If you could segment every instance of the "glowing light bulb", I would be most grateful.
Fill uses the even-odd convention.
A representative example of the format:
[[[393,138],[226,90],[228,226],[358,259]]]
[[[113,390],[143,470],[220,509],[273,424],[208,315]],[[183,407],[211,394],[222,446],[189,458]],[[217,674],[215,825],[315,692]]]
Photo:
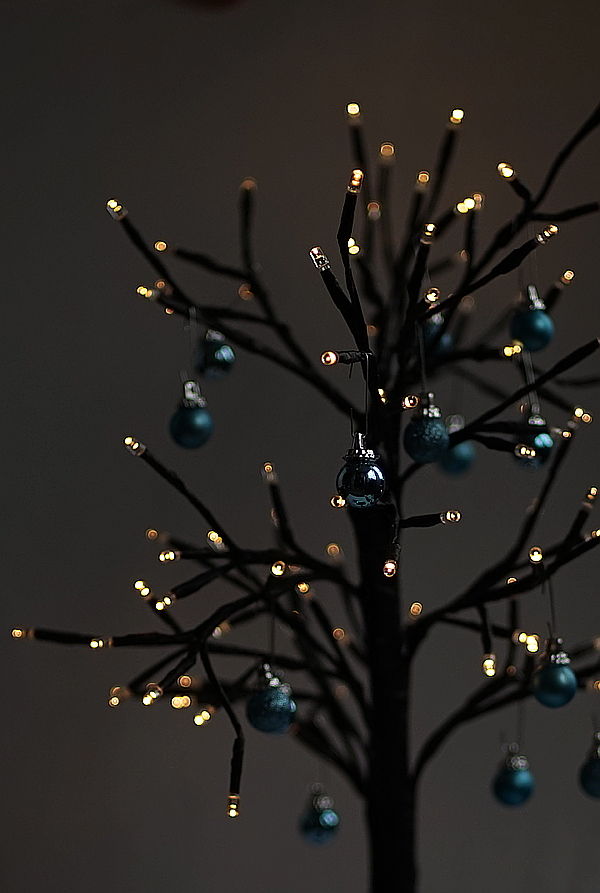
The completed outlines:
[[[226,547],[220,534],[217,531],[211,530],[207,532],[206,538],[209,545],[217,551],[221,551],[227,548]]]
[[[488,653],[490,654],[485,654],[482,663],[482,668],[485,675],[489,677],[492,677],[496,675],[496,656],[492,653]]]
[[[429,222],[424,224],[420,240],[422,244],[431,244],[435,236],[436,232],[436,227],[434,223]]]
[[[342,558],[342,551],[340,547],[337,543],[332,543],[327,544],[326,551],[327,555],[332,558],[337,559]]]
[[[517,578],[516,578],[512,576],[507,578],[506,583],[508,585],[512,584],[516,582],[517,582]]]
[[[362,170],[358,169],[353,169],[350,180],[347,188],[348,192],[353,194],[357,194],[361,191],[364,175]]]
[[[422,188],[427,186],[430,180],[430,174],[427,170],[422,170],[417,174],[416,181],[416,186]]]
[[[426,292],[424,296],[424,300],[431,305],[435,305],[439,301],[441,292],[439,288],[431,287]]]
[[[381,215],[381,207],[379,203],[374,201],[368,203],[367,208],[367,213],[369,220],[376,221],[380,219]]]
[[[573,279],[575,277],[575,273],[571,270],[566,270],[560,277],[561,282],[565,285],[569,284]]]
[[[348,240],[348,250],[349,254],[355,256],[359,254],[361,249],[354,239],[353,237]]]
[[[456,212],[460,214],[464,214],[468,213],[469,209],[465,203],[465,202],[461,201],[456,204],[455,208]]]
[[[124,444],[129,451],[134,455],[139,456],[143,454],[146,450],[146,446],[131,436],[124,437]]]
[[[215,712],[215,708],[209,705],[198,712],[194,717],[194,723],[199,726],[203,725],[210,721]]]
[[[593,420],[593,416],[581,407],[576,407],[573,411],[573,416],[574,420],[580,421],[585,424],[590,424]]]
[[[277,561],[272,564],[271,569],[271,574],[274,576],[281,576],[285,573],[286,569],[286,564],[282,561]]]
[[[162,688],[158,684],[154,683],[149,683],[146,687],[146,691],[142,699],[142,703],[146,706],[148,706],[152,704],[162,696],[163,692]]]
[[[179,677],[177,681],[178,685],[182,688],[187,688],[191,687],[193,683],[193,679],[190,675],[184,674]]]
[[[153,528],[149,528],[145,531],[145,535],[149,540],[153,541],[157,539],[159,535],[158,531]]]
[[[171,706],[175,709],[185,709],[190,707],[192,702],[190,697],[187,695],[176,695],[171,698]]]
[[[532,564],[537,564],[543,561],[543,552],[539,546],[532,546],[529,551],[529,559]]]
[[[231,629],[230,624],[226,621],[224,621],[214,629],[212,633],[212,638],[220,638]]]
[[[361,113],[359,104],[355,102],[351,102],[347,104],[346,110],[348,115],[350,119],[358,119]]]
[[[442,523],[458,523],[461,519],[461,513],[457,511],[453,510],[449,510],[441,513],[440,516]]]
[[[525,444],[520,443],[515,446],[514,451],[516,458],[534,458],[536,455],[536,451],[531,447]]]
[[[163,240],[159,240],[155,242],[154,247],[156,251],[163,252],[167,250],[168,250],[168,244]]]
[[[474,197],[466,197],[463,201],[463,203],[467,209],[468,211],[472,210],[476,208],[476,201]]]
[[[395,149],[394,145],[388,142],[386,142],[381,144],[380,149],[380,156],[384,159],[391,159],[395,153]]]
[[[302,594],[307,594],[310,590],[310,585],[305,582],[301,582],[296,585],[296,587],[297,591]]]
[[[328,350],[321,355],[321,361],[324,365],[329,366],[337,364],[339,361],[339,355],[334,351]]]
[[[13,628],[11,631],[11,636],[16,639],[28,638],[33,631],[28,629],[20,628]]]
[[[94,649],[94,650],[112,646],[112,639],[92,638],[89,644],[90,648]]]
[[[180,560],[181,556],[181,552],[178,550],[167,550],[160,552],[158,557],[160,562],[172,562]]]
[[[335,640],[340,641],[344,639],[346,635],[345,631],[341,628],[336,628],[332,631],[332,635]]]
[[[106,208],[109,213],[113,218],[117,220],[121,220],[128,215],[128,210],[119,203],[115,199],[110,199],[106,204]]]
[[[264,462],[262,469],[262,474],[263,478],[266,483],[276,483],[278,479],[277,474],[273,465],[271,462]]]
[[[406,395],[402,400],[402,409],[407,410],[413,409],[417,407],[420,401],[419,397],[415,395]]]
[[[230,794],[228,798],[228,816],[232,818],[238,817],[239,813],[240,798],[239,795],[234,794]]]
[[[497,170],[500,175],[504,178],[510,181],[516,179],[516,173],[513,167],[505,162],[502,162],[497,165]]]
[[[395,576],[397,569],[397,562],[393,559],[389,559],[384,562],[383,568],[383,575],[389,578]]]
[[[547,242],[559,232],[559,228],[555,225],[551,224],[542,231],[543,232],[535,234],[535,238],[541,245]]]
[[[411,616],[416,617],[422,613],[423,607],[422,603],[418,602],[413,602],[410,607],[409,612]]]
[[[329,260],[323,252],[320,247],[315,247],[310,250],[309,254],[316,268],[320,271],[325,271],[330,269],[331,267]]]
[[[530,653],[537,653],[539,650],[539,638],[536,634],[526,635],[525,643],[526,645],[526,650]]]
[[[346,501],[343,497],[338,494],[333,495],[330,500],[330,505],[335,508],[344,508],[346,505]]]
[[[243,300],[247,301],[253,299],[254,295],[248,283],[243,283],[238,290],[238,296]]]
[[[173,593],[169,593],[161,599],[157,601],[154,606],[156,610],[161,611],[171,606],[176,598]]]
[[[449,119],[450,123],[454,125],[458,125],[462,123],[465,113],[463,109],[456,108],[452,110]]]

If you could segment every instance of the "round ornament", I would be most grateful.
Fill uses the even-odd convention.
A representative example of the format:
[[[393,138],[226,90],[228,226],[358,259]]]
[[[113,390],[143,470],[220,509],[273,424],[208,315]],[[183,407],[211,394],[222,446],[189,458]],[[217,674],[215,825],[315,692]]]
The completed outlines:
[[[439,409],[433,402],[433,393],[423,396],[419,407],[406,427],[403,439],[404,447],[409,456],[416,462],[423,464],[437,461],[449,447],[449,435]]]
[[[533,694],[537,701],[546,707],[557,708],[563,706],[570,702],[577,690],[578,685],[576,675],[570,667],[570,658],[566,652],[557,650],[559,641],[549,641],[548,650],[543,662],[533,676],[532,685]]]
[[[446,331],[440,336],[439,334],[444,324],[444,318],[441,313],[437,313],[428,318],[423,326],[423,341],[426,351],[432,352],[434,356],[442,356],[452,351],[454,347],[453,339],[451,333]]]
[[[323,793],[322,785],[313,785],[312,790],[313,794],[308,807],[299,819],[299,830],[301,835],[307,842],[318,845],[328,844],[337,834],[340,819],[338,814],[333,808],[333,800]]]
[[[438,464],[442,471],[453,476],[461,475],[467,472],[473,464],[476,458],[476,452],[475,447],[472,441],[465,440],[444,451],[438,460]]]
[[[382,471],[376,463],[377,457],[373,451],[365,447],[365,434],[357,433],[354,437],[353,447],[344,455],[345,464],[338,474],[336,481],[337,491],[350,507],[356,508],[369,507],[379,501],[385,490],[385,479]]]
[[[180,405],[171,418],[169,425],[170,436],[180,446],[187,449],[197,448],[204,445],[211,436],[213,429],[213,422],[212,417],[206,408],[206,401],[202,396],[196,382],[188,381],[184,383],[184,395]]]
[[[512,338],[522,343],[525,349],[531,352],[540,350],[547,346],[553,338],[555,330],[554,323],[546,311],[545,304],[540,298],[535,286],[529,285],[527,289],[527,307],[519,309],[513,317],[510,326],[510,333]]]
[[[262,666],[261,675],[262,683],[264,687],[253,693],[246,704],[246,712],[248,720],[255,729],[270,734],[283,734],[287,732],[293,720],[296,710],[296,703],[292,700],[290,686],[283,683],[280,678],[273,674],[268,664]]]
[[[596,732],[594,736],[593,744],[587,760],[582,766],[580,770],[579,777],[580,784],[582,788],[588,795],[596,798],[600,798],[600,732]]]
[[[502,762],[492,784],[493,792],[496,799],[503,804],[509,806],[518,806],[527,801],[534,791],[535,785],[535,780],[529,768],[528,761],[525,756],[517,753],[514,748],[509,751],[506,760]]]
[[[205,335],[199,342],[194,353],[193,363],[195,371],[209,380],[219,380],[227,376],[231,370],[235,361],[235,355],[233,350],[220,332],[209,328]]]

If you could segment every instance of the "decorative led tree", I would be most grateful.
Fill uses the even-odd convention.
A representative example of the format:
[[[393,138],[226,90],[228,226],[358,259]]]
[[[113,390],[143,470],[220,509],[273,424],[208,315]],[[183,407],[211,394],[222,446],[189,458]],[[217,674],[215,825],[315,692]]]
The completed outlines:
[[[600,210],[596,202],[549,214],[543,204],[560,170],[579,143],[600,123],[599,107],[553,161],[537,193],[532,193],[505,162],[497,167],[520,201],[520,208],[482,250],[477,243],[484,196],[475,192],[442,214],[437,211],[464,112],[452,110],[433,174],[422,170],[417,176],[401,247],[394,247],[390,219],[390,175],[395,147],[384,142],[357,229],[354,222],[364,175],[369,169],[357,103],[347,106],[355,162],[344,202],[337,238],[344,275],[344,289],[320,247],[309,253],[354,343],[323,353],[320,367],[281,317],[263,282],[252,251],[251,228],[256,183],[249,179],[240,186],[241,266],[229,266],[203,254],[157,242],[152,250],[134,227],[124,207],[112,199],[106,207],[159,275],[153,286],[137,289],[144,297],[206,331],[197,344],[193,362],[198,376],[224,378],[235,359],[232,346],[261,356],[302,379],[352,421],[354,436],[337,479],[332,505],[346,510],[355,535],[357,575],[353,579],[335,559],[340,549],[332,542],[325,561],[306,551],[296,538],[272,463],[264,463],[263,476],[271,498],[276,546],[259,550],[245,549],[198,497],[136,438],[128,436],[124,445],[187,499],[209,526],[206,544],[187,543],[152,529],[146,535],[161,545],[161,562],[188,561],[200,571],[159,598],[141,579],[134,585],[167,630],[106,638],[40,629],[15,629],[12,636],[92,647],[162,647],[166,656],[109,694],[112,707],[131,696],[149,705],[166,696],[176,708],[197,705],[195,722],[202,726],[219,710],[227,714],[235,733],[229,790],[229,816],[238,816],[244,736],[236,705],[244,701],[248,723],[266,734],[291,734],[338,769],[364,799],[371,852],[371,893],[417,890],[414,831],[416,790],[425,767],[454,730],[464,723],[531,696],[553,709],[564,705],[600,671],[599,639],[563,650],[554,619],[553,574],[600,543],[600,530],[582,533],[597,492],[592,486],[561,540],[542,549],[532,541],[537,524],[579,428],[592,420],[585,408],[571,406],[559,392],[567,371],[596,351],[600,343],[593,339],[544,371],[531,358],[554,337],[551,310],[574,274],[567,270],[541,299],[534,283],[477,341],[468,337],[474,292],[513,270],[558,232],[557,223]],[[510,550],[445,604],[427,613],[417,600],[402,606],[399,587],[403,530],[459,522],[460,512],[442,505],[437,512],[407,517],[403,508],[404,486],[428,463],[436,462],[450,474],[465,473],[474,461],[473,443],[515,455],[515,461],[543,476],[538,498],[525,514]],[[409,748],[411,674],[415,659],[434,626],[451,623],[480,637],[484,680],[410,755]],[[168,254],[240,282],[239,297],[252,300],[251,310],[201,305],[189,299],[162,260]],[[497,402],[468,422],[455,415],[445,421],[428,383],[448,371],[459,372]],[[181,404],[171,419],[172,439],[189,450],[201,447],[211,435],[212,420],[196,379],[185,377]],[[499,802],[515,806],[529,798],[535,782],[517,742],[509,745],[492,787]],[[176,603],[219,580],[229,585],[236,596],[191,628],[185,630],[175,618]],[[327,842],[340,821],[326,792],[316,786],[299,828],[310,841]],[[550,620],[546,651],[539,657],[539,636],[520,628],[520,599],[538,586],[548,592]],[[516,363],[524,382],[513,394],[491,386],[464,365],[467,361]],[[270,647],[264,650],[221,641],[220,635],[262,615],[271,625]],[[320,580],[336,586],[353,636],[334,625],[312,586]],[[364,379],[364,405],[354,405],[334,383],[337,365],[358,366]],[[579,777],[584,791],[600,796],[599,731]],[[443,232],[463,221],[463,250],[457,255],[430,257]],[[226,655],[243,664],[243,671],[228,681],[217,676],[212,655]],[[447,268],[456,272],[457,284],[445,299],[429,278]],[[541,400],[567,414],[562,428],[549,427],[542,414]],[[506,605],[506,623],[490,623],[487,606],[498,601]],[[276,646],[276,627],[287,627],[294,649]],[[277,348],[253,335],[260,326],[279,339]],[[499,418],[520,404],[520,418]],[[189,675],[200,660],[205,678]],[[507,325],[511,338],[498,340]],[[374,270],[380,254],[384,269]],[[477,621],[464,615],[475,609]]]

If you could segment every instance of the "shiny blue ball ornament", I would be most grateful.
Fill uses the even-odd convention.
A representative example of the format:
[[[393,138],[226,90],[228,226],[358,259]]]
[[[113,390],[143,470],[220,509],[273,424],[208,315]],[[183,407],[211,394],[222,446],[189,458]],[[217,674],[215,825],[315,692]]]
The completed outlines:
[[[533,694],[537,701],[543,705],[552,708],[562,707],[571,701],[577,690],[578,685],[576,675],[568,664],[570,660],[564,651],[550,656],[550,662],[538,669],[533,677],[532,686]],[[562,661],[566,658],[566,663]]]
[[[528,760],[523,756],[512,752],[502,764],[497,774],[493,780],[492,787],[495,798],[501,803],[508,806],[518,806],[526,802],[533,793],[535,786],[535,780],[529,768]]]
[[[442,471],[449,475],[456,476],[466,473],[472,466],[476,458],[476,452],[475,447],[472,441],[465,440],[448,449],[442,454],[438,460],[438,465]]]
[[[430,394],[422,399],[422,403],[405,429],[403,440],[405,450],[413,461],[423,464],[437,461],[449,447],[449,435],[439,408],[431,401],[434,395]]]
[[[354,436],[353,446],[344,456],[345,464],[337,475],[336,484],[338,493],[350,507],[357,508],[369,507],[378,502],[385,492],[385,479],[382,471],[376,463],[377,457],[374,452],[365,446],[365,435],[357,432]]]
[[[580,784],[585,793],[595,798],[600,798],[600,732],[595,732],[592,748],[587,761],[582,766],[580,770],[579,777]]]
[[[337,833],[340,820],[338,814],[333,808],[333,800],[324,794],[320,785],[313,785],[314,794],[308,807],[299,820],[299,830],[302,837],[311,844],[321,845],[329,843]]]
[[[513,317],[510,326],[510,333],[512,338],[522,343],[525,349],[531,352],[540,350],[547,346],[553,339],[555,330],[554,323],[546,311],[545,304],[540,298],[534,285],[528,285],[527,290],[528,306],[524,309],[519,309]]]
[[[435,356],[442,356],[452,351],[454,347],[453,338],[449,331],[445,331],[440,338],[439,333],[444,324],[444,318],[441,313],[437,313],[426,320],[423,326],[423,341],[426,351],[432,351]]]
[[[235,363],[235,354],[230,345],[226,343],[224,336],[216,330],[209,329],[199,342],[195,351],[193,361],[195,371],[209,380],[219,380],[227,376]]]
[[[193,449],[203,446],[209,439],[213,430],[213,420],[206,407],[206,402],[200,393],[197,383],[193,381],[186,381],[184,385],[184,396],[181,404],[171,418],[169,425],[169,429],[172,439],[180,446],[187,449]]]
[[[281,679],[273,673],[269,665],[264,663],[261,672],[262,688],[252,694],[246,705],[246,714],[249,722],[255,729],[270,734],[285,734],[293,721],[297,706],[291,697],[291,690],[289,685],[282,683]]]

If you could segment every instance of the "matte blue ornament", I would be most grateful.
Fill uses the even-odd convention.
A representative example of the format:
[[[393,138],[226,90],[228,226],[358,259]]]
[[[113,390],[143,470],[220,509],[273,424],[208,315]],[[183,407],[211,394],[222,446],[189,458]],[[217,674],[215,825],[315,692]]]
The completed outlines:
[[[522,343],[526,350],[533,352],[543,349],[552,341],[555,331],[554,323],[546,311],[544,303],[539,297],[536,287],[529,284],[527,291],[529,307],[518,310],[513,317],[510,326],[510,333],[512,338]]]
[[[273,674],[268,664],[264,664],[261,673],[264,687],[252,694],[246,705],[246,712],[248,720],[255,729],[270,734],[286,734],[293,720],[296,710],[296,705],[291,696],[291,689]]]
[[[531,448],[535,451],[535,455],[521,455],[517,449],[515,456],[520,465],[527,468],[535,469],[541,467],[548,460],[554,446],[554,441],[547,429],[547,423],[536,411],[527,419],[528,433],[517,437],[517,447],[521,444]]]
[[[433,394],[428,394],[423,398],[421,403],[405,430],[403,440],[405,450],[414,461],[422,464],[437,461],[449,447],[449,435],[441,415],[440,409],[432,402]]]
[[[370,507],[379,501],[385,491],[385,479],[382,471],[376,463],[377,457],[374,452],[365,446],[365,435],[357,432],[354,436],[353,446],[344,456],[345,464],[338,474],[336,481],[337,491],[349,506],[355,508]]]
[[[543,663],[533,676],[532,685],[533,694],[537,701],[547,707],[556,708],[563,706],[570,702],[577,690],[578,684],[576,675],[570,667],[570,658],[566,652],[556,650],[560,644],[562,640],[550,640],[546,657]]]
[[[580,784],[583,790],[589,795],[596,798],[600,798],[600,732],[595,732],[593,743],[588,759],[582,766],[580,770],[579,777]]]
[[[196,382],[187,380],[184,384],[184,396],[179,407],[171,418],[169,426],[170,435],[178,445],[187,449],[197,448],[204,445],[211,436],[213,429],[212,417],[206,408],[206,401],[202,395]]]
[[[323,793],[322,785],[313,785],[312,790],[313,794],[309,806],[299,819],[299,832],[305,840],[313,844],[322,845],[330,842],[337,834],[339,823],[339,815],[333,808],[333,800]]]
[[[505,761],[503,761],[498,772],[493,780],[492,787],[494,795],[498,801],[507,806],[518,806],[527,801],[535,789],[535,780],[529,768],[528,762],[525,756],[517,753],[512,745]]]
[[[465,440],[448,449],[442,454],[438,460],[438,464],[442,471],[450,475],[462,475],[470,469],[476,458],[476,452],[475,447],[472,441]]]
[[[194,353],[193,363],[196,372],[211,380],[219,380],[227,376],[235,363],[235,355],[233,349],[226,342],[222,333],[212,329],[208,329],[205,335],[199,342]]]
[[[423,340],[426,351],[433,351],[434,356],[441,356],[448,353],[453,350],[454,346],[453,338],[449,331],[445,331],[440,338],[439,333],[444,324],[444,316],[440,313],[436,313],[426,320],[423,326]]]

